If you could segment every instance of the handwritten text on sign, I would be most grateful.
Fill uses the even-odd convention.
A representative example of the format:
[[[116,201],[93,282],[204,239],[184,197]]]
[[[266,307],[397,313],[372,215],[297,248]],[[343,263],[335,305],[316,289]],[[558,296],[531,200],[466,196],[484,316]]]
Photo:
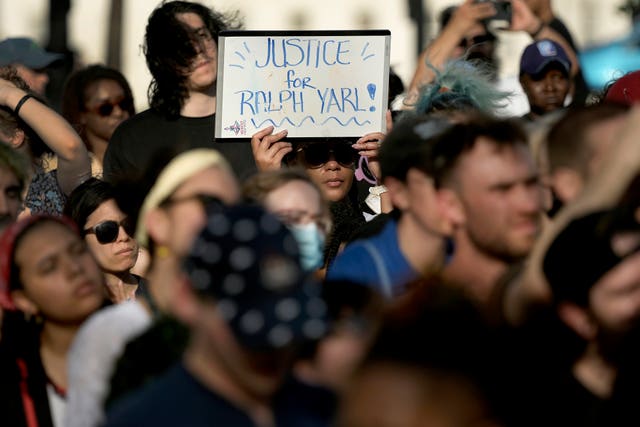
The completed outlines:
[[[228,36],[223,34],[219,39],[219,55],[216,130],[216,138],[247,138],[260,129],[273,125],[277,130],[288,129],[290,137],[359,137],[369,132],[384,131],[387,94],[389,36],[387,31],[377,31],[370,34],[339,32],[306,34],[297,32],[284,35],[280,32],[275,34],[246,32],[235,32]]]

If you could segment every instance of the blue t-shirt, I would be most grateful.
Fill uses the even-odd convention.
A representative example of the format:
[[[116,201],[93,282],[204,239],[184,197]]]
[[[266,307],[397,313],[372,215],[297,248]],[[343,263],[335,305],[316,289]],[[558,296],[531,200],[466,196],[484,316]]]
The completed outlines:
[[[336,258],[329,268],[327,273],[326,280],[345,280],[373,287],[387,297],[392,297],[402,293],[406,284],[418,278],[419,274],[411,266],[400,250],[397,234],[397,224],[396,220],[389,220],[379,235],[367,239],[359,240],[349,245]]]

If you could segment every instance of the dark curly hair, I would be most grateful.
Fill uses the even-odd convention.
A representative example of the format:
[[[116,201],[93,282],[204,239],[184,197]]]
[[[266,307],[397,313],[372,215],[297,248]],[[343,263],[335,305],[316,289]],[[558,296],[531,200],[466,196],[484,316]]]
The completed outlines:
[[[91,84],[101,80],[109,80],[114,81],[122,88],[125,98],[132,101],[127,109],[129,116],[133,116],[135,112],[133,101],[133,95],[130,87],[124,75],[118,70],[98,64],[94,64],[76,71],[69,77],[64,86],[62,104],[62,115],[76,130],[84,140],[84,130],[80,123],[80,114],[86,110],[86,102],[88,95],[87,90]]]
[[[219,32],[223,30],[239,28],[238,14],[225,15],[212,10],[201,4],[183,1],[171,1],[162,3],[150,16],[146,27],[144,51],[148,68],[153,77],[148,90],[149,105],[168,118],[178,117],[181,109],[188,96],[186,82],[190,65],[198,53],[195,47],[199,41],[191,29],[178,19],[177,15],[187,13],[193,13],[199,16],[217,44]]]
[[[30,126],[26,123],[9,107],[0,106],[0,132],[8,137],[15,135],[18,130],[24,132],[26,142],[32,161],[38,163],[42,161],[42,156],[46,154],[53,154],[53,152]],[[49,106],[40,96],[31,91],[27,84],[17,73],[16,69],[10,65],[5,67],[0,67],[0,78],[4,79],[11,82],[18,88],[24,91],[43,104]]]

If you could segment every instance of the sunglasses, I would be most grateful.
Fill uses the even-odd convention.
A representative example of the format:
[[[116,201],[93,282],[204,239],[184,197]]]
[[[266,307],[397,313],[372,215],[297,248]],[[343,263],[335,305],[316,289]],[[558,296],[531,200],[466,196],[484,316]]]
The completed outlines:
[[[95,234],[99,243],[104,244],[112,243],[116,241],[119,234],[120,227],[123,227],[128,236],[132,236],[134,231],[132,223],[127,218],[119,222],[111,220],[104,221],[88,229],[84,230],[84,234]]]
[[[466,49],[473,46],[485,43],[495,41],[495,37],[491,35],[487,34],[488,35],[480,35],[470,38],[464,38],[460,41],[459,46]]]
[[[358,152],[346,143],[329,144],[323,143],[316,143],[301,147],[299,151],[302,155],[302,159],[305,164],[312,168],[318,168],[329,162],[332,156],[339,164],[345,167],[349,167],[353,166],[358,156]]]
[[[102,117],[109,117],[113,112],[117,105],[122,111],[128,112],[132,110],[133,106],[133,99],[125,97],[120,99],[116,101],[107,100],[103,102],[97,106],[86,109],[90,112],[97,114]]]
[[[212,195],[202,194],[195,194],[186,196],[174,198],[169,198],[163,201],[160,206],[164,207],[173,205],[189,201],[195,200],[201,203],[205,209],[222,207],[225,204],[217,197]]]

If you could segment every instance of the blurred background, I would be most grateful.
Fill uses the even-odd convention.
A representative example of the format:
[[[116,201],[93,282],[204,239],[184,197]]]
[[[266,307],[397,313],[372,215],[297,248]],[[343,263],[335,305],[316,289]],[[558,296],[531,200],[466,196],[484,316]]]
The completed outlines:
[[[147,107],[146,92],[150,77],[147,71],[141,46],[147,17],[160,0],[0,0],[0,37],[30,36],[49,51],[68,53],[69,59],[66,69],[54,70],[48,94],[54,106],[63,81],[73,64],[102,63],[119,68],[129,80],[133,89],[138,111]],[[243,18],[246,29],[390,29],[392,36],[391,65],[406,85],[410,82],[415,66],[418,53],[438,30],[437,19],[440,12],[447,6],[459,4],[461,0],[204,0],[200,2],[221,11],[238,10]],[[583,66],[588,82],[597,89],[605,81],[631,68],[640,68],[640,34],[633,32],[633,19],[640,9],[640,0],[553,0],[554,11],[566,24],[584,53]],[[501,75],[517,75],[521,50],[531,41],[527,35],[503,32],[500,36]]]

